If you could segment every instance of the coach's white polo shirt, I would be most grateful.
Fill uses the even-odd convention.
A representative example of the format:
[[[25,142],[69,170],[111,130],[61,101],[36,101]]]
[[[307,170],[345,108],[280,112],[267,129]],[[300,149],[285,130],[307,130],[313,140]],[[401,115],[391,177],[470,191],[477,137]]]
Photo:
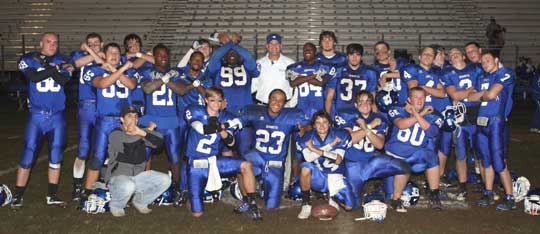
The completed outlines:
[[[284,90],[286,94],[289,101],[286,105],[288,107],[292,107],[296,106],[297,101],[295,96],[291,99],[294,90],[290,87],[289,82],[286,78],[286,71],[287,67],[295,61],[281,54],[277,61],[271,61],[268,57],[268,53],[264,57],[257,60],[258,65],[260,69],[260,76],[257,78],[252,80],[252,93],[257,92],[257,93],[255,98],[260,102],[264,103],[268,103],[268,96],[271,91],[278,88]]]

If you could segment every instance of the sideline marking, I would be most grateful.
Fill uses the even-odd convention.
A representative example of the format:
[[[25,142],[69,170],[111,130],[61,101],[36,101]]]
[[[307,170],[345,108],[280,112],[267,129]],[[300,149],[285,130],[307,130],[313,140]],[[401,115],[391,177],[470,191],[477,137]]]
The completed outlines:
[[[516,138],[510,137],[510,141],[520,143],[524,142],[523,141],[523,140]]]
[[[17,170],[19,166],[17,164],[17,166],[5,169],[6,170],[0,170],[0,176],[2,176],[13,172]],[[45,157],[46,156],[39,157],[38,155],[38,158],[35,163],[36,164],[38,164],[44,161],[47,161],[49,157],[47,153],[47,156]],[[63,152],[64,153],[71,151],[72,151],[78,148],[78,147],[77,143],[76,145],[73,145],[66,148]]]
[[[22,137],[22,135],[13,135],[15,136],[11,136],[7,137],[8,140],[12,140],[17,139]]]

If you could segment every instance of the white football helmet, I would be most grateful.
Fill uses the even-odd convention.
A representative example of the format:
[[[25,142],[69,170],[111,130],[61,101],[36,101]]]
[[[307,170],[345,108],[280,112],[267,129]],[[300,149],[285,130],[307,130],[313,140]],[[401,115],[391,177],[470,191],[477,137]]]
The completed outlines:
[[[524,212],[531,215],[540,215],[540,189],[532,189],[534,190],[530,190],[524,200]]]
[[[87,201],[84,202],[82,210],[90,214],[95,214],[108,212],[109,210],[109,203],[111,199],[111,196],[109,191],[108,190],[100,189],[96,189],[90,196],[89,194]]]
[[[0,206],[4,206],[10,204],[12,201],[12,196],[11,192],[8,187],[8,186],[4,184],[0,184]]]
[[[384,203],[378,200],[373,200],[363,205],[364,212],[364,216],[365,217],[354,219],[358,221],[361,220],[372,220],[377,222],[381,222],[385,220],[387,209],[387,205]]]
[[[526,196],[529,191],[530,187],[530,183],[528,179],[522,176],[518,178],[516,179],[518,180],[513,181],[512,186],[513,184],[513,195],[515,199],[516,202],[519,202],[525,199]]]
[[[449,106],[446,107],[445,111],[449,109],[450,109],[454,110],[455,120],[457,124],[458,124],[462,123],[465,119],[465,115],[467,111],[467,109],[465,105],[461,102],[456,103],[456,104]]]

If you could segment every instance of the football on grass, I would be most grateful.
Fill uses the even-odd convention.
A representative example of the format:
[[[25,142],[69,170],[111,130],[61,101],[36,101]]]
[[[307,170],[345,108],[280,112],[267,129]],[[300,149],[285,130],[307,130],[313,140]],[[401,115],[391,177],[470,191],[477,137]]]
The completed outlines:
[[[311,213],[313,217],[318,218],[321,220],[331,220],[337,216],[338,212],[338,210],[334,207],[328,204],[321,204],[323,205],[319,205],[312,208],[312,212]]]

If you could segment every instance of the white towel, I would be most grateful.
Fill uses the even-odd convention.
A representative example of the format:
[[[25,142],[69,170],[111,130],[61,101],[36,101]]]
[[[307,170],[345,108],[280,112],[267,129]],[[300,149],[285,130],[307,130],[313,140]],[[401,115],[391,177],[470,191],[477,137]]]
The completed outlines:
[[[346,187],[345,183],[344,182],[344,176],[341,174],[328,174],[328,180],[327,178],[328,184],[328,188],[330,197],[331,197],[338,193],[341,189]]]
[[[212,192],[212,191],[216,191],[222,188],[222,183],[221,179],[217,165],[217,160],[216,156],[213,156],[208,158],[208,164],[209,162],[208,169],[208,177],[206,186],[205,190]]]

